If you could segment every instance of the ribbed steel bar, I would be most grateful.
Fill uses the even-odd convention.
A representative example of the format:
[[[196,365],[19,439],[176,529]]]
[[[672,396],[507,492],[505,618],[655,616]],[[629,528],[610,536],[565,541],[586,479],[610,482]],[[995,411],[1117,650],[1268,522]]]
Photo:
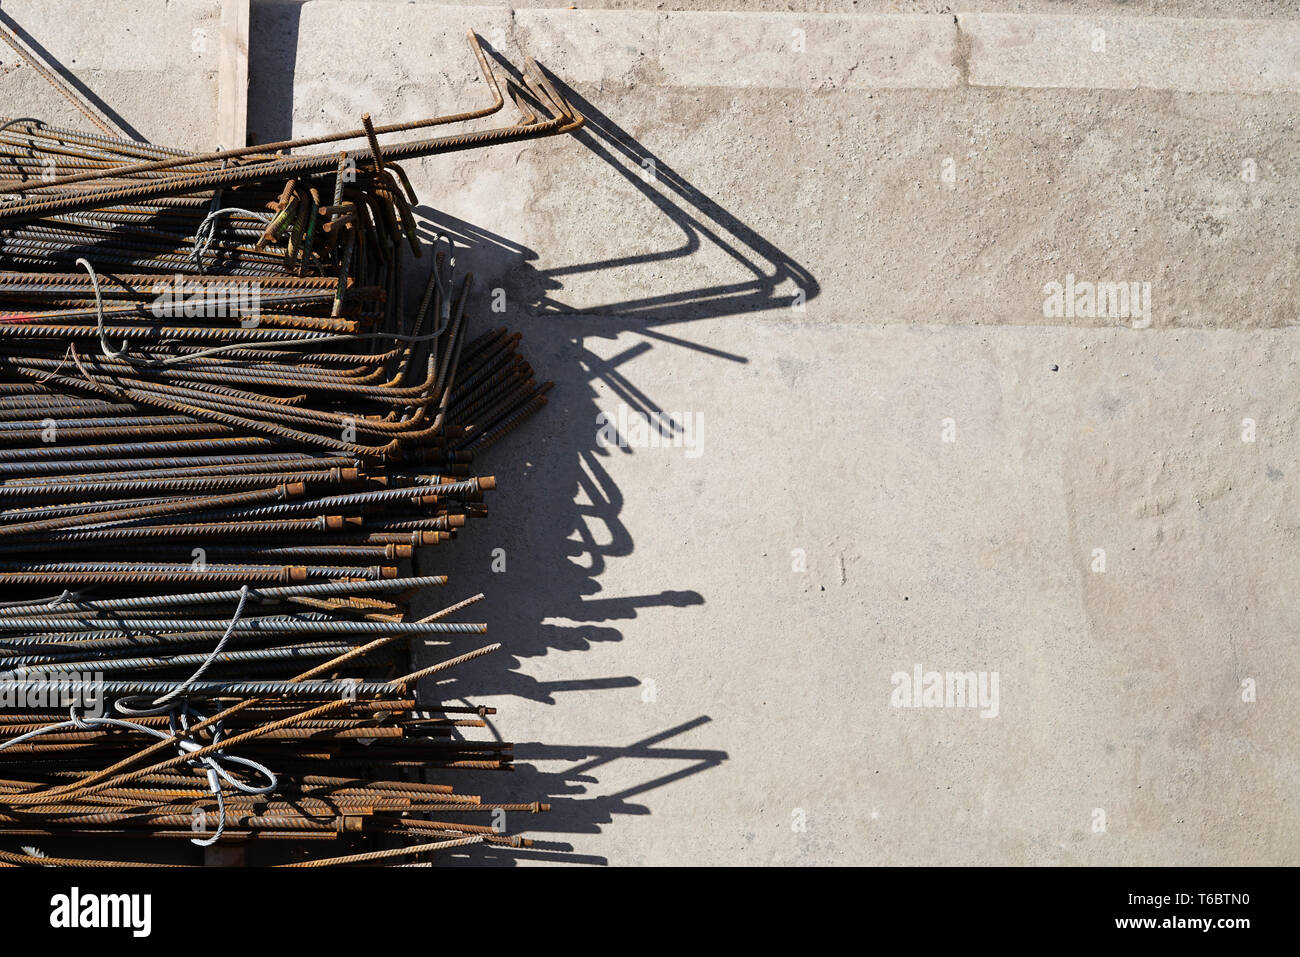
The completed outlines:
[[[469,43],[493,102],[483,108],[408,122],[377,124],[364,114],[360,130],[201,154],[23,119],[0,124],[0,498],[0,835],[61,842],[113,835],[142,843],[123,860],[147,857],[150,841],[220,839],[306,850],[321,864],[386,863],[469,842],[526,847],[526,840],[454,820],[459,814],[545,810],[543,804],[499,804],[409,775],[510,769],[511,745],[474,736],[493,709],[433,701],[416,711],[415,687],[496,650],[493,643],[412,671],[413,652],[457,645],[486,626],[456,619],[479,595],[419,618],[411,602],[448,578],[413,574],[418,559],[483,517],[495,479],[477,475],[474,452],[512,429],[545,400],[515,336],[501,328],[473,335],[473,278],[456,267],[457,247],[444,237],[422,240],[416,195],[400,163],[407,159],[568,132],[583,122],[532,61],[503,89],[473,33]],[[478,120],[502,109],[507,94],[521,111],[515,124],[394,143],[393,134]],[[69,854],[0,853],[0,864],[102,860]],[[416,258],[427,264],[422,299],[408,310],[405,287]],[[309,848],[344,837],[364,843],[358,853],[322,854]],[[290,151],[365,138],[342,152],[296,156]],[[363,849],[377,838],[404,843],[393,851]]]

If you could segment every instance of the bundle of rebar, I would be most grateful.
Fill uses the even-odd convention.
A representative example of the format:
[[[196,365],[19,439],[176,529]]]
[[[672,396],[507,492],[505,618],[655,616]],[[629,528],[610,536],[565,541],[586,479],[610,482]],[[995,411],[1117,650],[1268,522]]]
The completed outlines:
[[[98,133],[58,129],[27,117],[0,122],[0,831],[0,864],[158,863],[157,839],[250,847],[262,860],[311,865],[428,861],[432,852],[480,842],[523,845],[501,825],[508,813],[543,811],[544,804],[494,804],[442,780],[453,771],[510,768],[510,744],[466,737],[492,709],[417,700],[417,684],[498,647],[474,645],[485,625],[449,620],[481,595],[417,617],[411,602],[448,579],[419,573],[419,557],[483,514],[493,478],[474,474],[477,457],[544,404],[550,383],[539,384],[505,328],[470,334],[471,275],[459,275],[449,239],[421,235],[412,185],[395,161],[570,131],[583,122],[530,58],[518,78],[499,81],[472,32],[469,42],[493,101],[483,109],[378,127],[365,115],[358,130],[198,155],[129,139],[79,103]],[[503,107],[503,85],[522,116],[515,125],[392,144],[392,134],[482,119]],[[428,282],[407,307],[404,281],[416,258],[427,263]],[[356,149],[302,155],[297,149],[360,140]],[[89,856],[76,848],[111,837],[119,851]],[[411,652],[433,648],[439,662],[414,668]],[[1,27],[2,38],[39,69],[37,59]]]

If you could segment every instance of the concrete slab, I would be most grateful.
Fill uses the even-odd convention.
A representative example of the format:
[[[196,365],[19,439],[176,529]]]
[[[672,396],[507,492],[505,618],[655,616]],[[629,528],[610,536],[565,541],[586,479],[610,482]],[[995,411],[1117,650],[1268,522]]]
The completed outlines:
[[[353,122],[363,109],[395,121],[482,100],[461,35],[470,25],[511,58],[526,49],[555,72],[592,123],[581,135],[410,164],[429,228],[457,235],[480,282],[480,322],[518,327],[540,376],[557,380],[551,406],[491,456],[503,490],[489,524],[431,557],[427,567],[455,574],[444,600],[486,590],[485,617],[513,660],[482,662],[440,691],[499,706],[494,733],[520,742],[512,795],[551,800],[553,813],[519,823],[549,843],[496,860],[641,863],[1283,863],[1297,858],[1296,762],[1279,746],[1297,713],[1285,690],[1295,678],[1293,580],[1296,353],[1293,219],[1295,94],[1284,92],[989,88],[975,86],[977,51],[947,18],[828,16],[805,34],[824,70],[789,67],[790,16],[630,13],[320,2],[254,8],[254,30],[270,47],[251,69],[278,76],[249,110],[264,137]],[[896,707],[902,680],[915,669],[998,678],[997,717],[987,708]],[[1151,283],[1147,312],[1097,310],[1096,283]],[[394,38],[357,57],[343,38],[382,17]],[[639,417],[670,416],[679,428],[652,448]],[[629,449],[602,447],[602,412],[635,438]],[[882,69],[891,42],[925,55]],[[290,117],[272,93],[297,90]],[[488,311],[494,288],[505,291],[505,312]]]
[[[1296,771],[1267,744],[1288,717],[1285,704],[1240,701],[1245,672],[1284,675],[1285,622],[1286,462],[1295,367],[1288,336],[1295,309],[1284,246],[1273,234],[1286,211],[1288,97],[1179,96],[1087,91],[800,91],[773,69],[743,95],[714,74],[689,85],[662,71],[663,36],[688,18],[548,13],[390,9],[400,34],[428,37],[325,74],[340,16],[376,16],[363,4],[295,7],[297,79],[332,84],[330,100],[308,96],[295,103],[296,128],[313,128],[326,101],[342,113],[413,106],[382,89],[386,59],[450,53],[431,74],[440,110],[473,97],[467,54],[450,54],[460,30],[488,14],[481,30],[581,72],[575,92],[594,120],[580,146],[553,141],[425,162],[413,169],[434,221],[476,243],[469,256],[486,286],[507,289],[507,321],[525,329],[539,371],[559,382],[550,412],[497,455],[506,489],[488,539],[467,537],[445,552],[458,595],[486,588],[492,625],[518,660],[513,673],[486,662],[463,684],[502,708],[500,734],[528,730],[514,792],[549,795],[558,809],[536,827],[575,850],[564,859],[620,862],[863,861],[1235,861],[1293,856],[1284,787]],[[1007,695],[997,717],[890,707],[891,677],[920,663],[925,670],[998,671]],[[1096,316],[1045,317],[1043,286],[1068,278],[1161,277],[1151,329]],[[694,416],[702,449],[601,449],[596,415],[624,407]],[[1225,601],[1206,624],[1205,593],[1251,595],[1249,616]],[[1234,439],[1246,419],[1267,423],[1267,446]],[[757,37],[789,25],[780,18],[727,31]],[[504,575],[489,571],[494,547],[509,556]],[[1108,570],[1093,573],[1094,547],[1107,550]],[[942,443],[944,419],[952,419],[958,442]]]
[[[552,70],[570,82],[626,82],[632,79],[660,86],[694,86],[814,90],[828,88],[939,88],[957,84],[958,71],[952,57],[957,28],[951,17],[892,15],[839,17],[776,13],[758,17],[734,12],[660,13],[605,10],[519,10],[514,17],[514,40],[551,64]]]
[[[961,14],[958,19],[962,35],[969,39],[969,80],[976,85],[1176,90],[1190,92],[1295,92],[1300,89],[1300,23],[1221,19],[1178,19],[1166,17],[1092,17],[1015,14]]]
[[[1294,756],[1278,746],[1294,721],[1296,608],[1287,595],[1293,573],[1296,345],[1288,329],[1265,332],[808,324],[770,316],[696,321],[688,334],[720,354],[708,355],[631,332],[610,336],[603,316],[526,324],[535,364],[560,380],[551,407],[491,463],[507,492],[487,534],[463,539],[429,565],[456,571],[451,594],[489,593],[488,621],[516,660],[516,674],[486,662],[447,690],[495,689],[499,734],[526,732],[511,793],[549,795],[554,813],[514,824],[571,847],[578,862],[789,864],[1247,864],[1295,860]],[[595,417],[623,406],[695,417],[698,458],[679,448],[600,449]],[[896,707],[894,675],[922,671],[998,674],[996,709]],[[506,572],[492,573],[493,548],[506,549]],[[1255,442],[1241,440],[1244,419],[1256,421]],[[1254,681],[1258,700],[1242,701],[1243,681]]]
[[[66,80],[127,130],[159,144],[199,150],[215,148],[218,86],[217,78],[221,0],[175,0],[164,5],[143,0],[109,0],[95,4],[95,16],[86,16],[87,6],[74,0],[6,0],[0,15],[0,22],[32,43]],[[84,117],[6,46],[0,49],[0,115],[33,115],[54,125],[93,130]]]
[[[501,708],[492,732],[519,742],[517,774],[478,776],[482,792],[552,801],[554,812],[518,823],[545,841],[531,852],[471,852],[453,861],[608,863],[1283,864],[1297,861],[1295,651],[1297,363],[1294,229],[1297,156],[1290,50],[1295,4],[1250,7],[1227,0],[1076,5],[1079,16],[1034,18],[1022,73],[1005,45],[1018,25],[983,13],[1060,13],[1056,3],[880,4],[807,4],[835,15],[737,14],[710,0],[674,4],[704,12],[549,10],[316,0],[252,5],[249,126],[259,140],[355,125],[362,111],[394,122],[485,100],[462,35],[471,25],[511,59],[526,49],[554,71],[592,122],[579,136],[411,163],[426,227],[456,235],[479,281],[475,323],[519,327],[539,376],[557,380],[552,405],[489,456],[501,485],[490,521],[429,557],[427,569],[454,575],[430,606],[485,590],[484,616],[505,649],[437,690]],[[158,74],[134,26],[99,63],[106,99],[134,123],[181,141],[206,129],[207,54]],[[1059,44],[1084,31],[1092,14],[1131,14],[1116,26],[1132,54],[1121,72],[1082,70]],[[952,706],[910,694],[916,668],[954,677]],[[93,38],[72,24],[36,37],[69,59]],[[1096,284],[1139,284],[1125,309],[1098,307]],[[1262,34],[1255,23],[1194,22],[1199,16],[1277,19]],[[604,413],[631,443],[608,448]],[[1214,60],[1251,42],[1255,59]],[[144,16],[124,0],[117,23]],[[198,19],[168,25],[181,39]]]
[[[936,14],[950,16],[956,11],[998,13],[1059,14],[1064,10],[1060,0],[967,0],[955,5],[947,0],[587,0],[581,3],[556,5],[555,0],[522,0],[491,3],[477,0],[379,0],[393,4],[425,4],[435,6],[495,7],[515,10],[569,8],[634,11],[697,11],[763,13],[862,14]],[[1296,19],[1300,14],[1300,0],[1274,0],[1266,4],[1245,0],[1073,0],[1068,4],[1069,12],[1076,14],[1111,14],[1127,16],[1157,16],[1278,20]],[[258,7],[295,6],[314,0],[252,0]],[[344,3],[372,3],[376,0],[337,0]]]

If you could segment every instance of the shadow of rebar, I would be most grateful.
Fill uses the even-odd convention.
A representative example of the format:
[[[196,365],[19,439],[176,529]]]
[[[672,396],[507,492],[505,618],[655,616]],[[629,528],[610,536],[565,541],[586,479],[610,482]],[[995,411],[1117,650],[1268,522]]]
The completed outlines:
[[[0,23],[11,32],[47,67],[112,124],[132,139],[139,141],[148,141],[137,130],[48,52],[37,40],[6,13],[0,9]],[[12,56],[17,59],[7,46],[0,49],[0,56]]]
[[[479,314],[526,332],[524,351],[556,385],[550,405],[511,442],[492,450],[486,467],[510,490],[509,517],[496,516],[511,526],[508,573],[501,577],[487,572],[489,544],[471,534],[451,551],[459,589],[488,593],[486,618],[513,660],[508,671],[489,658],[472,664],[449,683],[469,695],[510,695],[550,704],[565,692],[605,693],[642,684],[630,675],[571,682],[540,681],[522,672],[522,660],[624,639],[618,624],[646,613],[703,604],[704,595],[679,583],[666,583],[662,590],[634,596],[603,597],[601,577],[610,561],[633,553],[633,532],[623,519],[624,497],[606,464],[611,456],[635,451],[597,443],[598,397],[612,395],[651,422],[670,423],[667,412],[628,370],[631,363],[652,349],[672,346],[704,359],[745,364],[746,358],[664,330],[667,326],[789,308],[800,293],[806,301],[820,294],[819,284],[808,271],[719,205],[573,89],[550,76],[564,97],[588,119],[574,138],[681,231],[681,241],[655,252],[559,265],[546,265],[528,245],[427,206],[418,210],[427,241],[441,235],[454,239],[463,268],[475,273]],[[660,747],[665,740],[688,734],[711,720],[702,716],[630,745],[516,744],[517,771],[506,785],[512,801],[546,800],[552,811],[516,825],[539,840],[530,850],[471,850],[461,860],[508,865],[531,859],[557,859],[578,863],[605,863],[582,853],[582,840],[557,844],[558,837],[598,833],[618,816],[651,814],[643,795],[722,764],[726,751]],[[578,308],[565,300],[565,280],[602,271],[616,273],[652,262],[680,264],[707,249],[722,249],[736,266],[737,280]],[[601,795],[600,773],[616,762],[661,760],[677,765],[631,788]],[[628,344],[607,358],[585,345],[589,337]],[[508,289],[508,310],[492,314],[489,290]],[[520,80],[509,63],[489,50],[501,67]],[[500,790],[497,781],[483,781],[484,792]],[[665,574],[681,573],[682,567],[665,563]]]
[[[664,331],[664,326],[771,311],[817,297],[821,289],[812,274],[707,196],[572,88],[549,78],[588,121],[574,138],[682,232],[679,243],[655,252],[544,267],[528,246],[427,206],[419,209],[423,241],[449,235],[477,278],[478,313],[502,323],[552,321],[558,340],[535,354],[544,376],[557,382],[548,409],[488,457],[511,497],[495,514],[512,541],[507,590],[485,561],[457,561],[486,552],[482,529],[474,528],[455,547],[441,547],[425,563],[451,572],[458,597],[483,589],[489,596],[485,618],[504,644],[509,666],[498,656],[478,660],[427,690],[443,700],[508,695],[548,704],[567,693],[598,693],[641,686],[635,675],[543,682],[522,672],[523,659],[624,639],[618,624],[648,612],[702,605],[706,598],[689,587],[663,587],[633,596],[599,597],[607,563],[633,553],[634,536],[623,520],[624,496],[604,463],[614,454],[634,454],[632,450],[597,443],[598,387],[665,429],[675,428],[664,409],[627,371],[628,364],[653,348],[670,346],[710,360],[745,364],[747,358]],[[620,815],[650,815],[643,795],[715,767],[729,758],[724,750],[661,746],[711,722],[703,715],[631,744],[518,743],[514,775],[484,775],[476,782],[490,799],[548,802],[553,810],[508,830],[526,830],[538,840],[533,849],[498,849],[486,844],[442,858],[450,863],[511,865],[534,859],[599,864],[607,862],[562,837],[596,834]],[[250,127],[262,142],[291,136],[299,12],[297,5],[253,6],[253,30],[260,40],[250,51]],[[739,272],[736,280],[578,308],[564,300],[565,280],[604,271],[615,273],[651,262],[681,264],[708,248],[723,250]],[[599,772],[620,761],[670,762],[672,767],[633,787],[601,795]],[[608,359],[584,345],[588,337],[616,341],[637,338]],[[511,289],[509,312],[493,314],[483,291],[499,286]],[[135,131],[73,77],[59,70],[77,90],[127,132]],[[42,57],[43,49],[0,13],[0,18]],[[517,84],[520,74],[488,48]],[[442,595],[429,595],[425,604],[447,603]],[[545,444],[535,444],[539,430],[546,430]]]

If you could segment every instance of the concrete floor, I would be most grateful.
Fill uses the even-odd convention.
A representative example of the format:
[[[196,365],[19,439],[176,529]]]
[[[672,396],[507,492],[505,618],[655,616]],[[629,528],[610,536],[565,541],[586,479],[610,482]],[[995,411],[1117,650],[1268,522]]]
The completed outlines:
[[[1297,215],[1300,4],[1225,0],[941,3],[615,2],[584,10],[316,0],[253,3],[249,135],[262,141],[354,124],[364,110],[391,122],[483,103],[485,94],[462,36],[471,25],[511,60],[528,51],[557,76],[591,123],[580,135],[410,163],[429,229],[456,234],[479,281],[480,324],[522,329],[529,360],[556,385],[548,410],[495,449],[484,466],[500,479],[491,519],[425,562],[453,580],[430,606],[485,590],[481,615],[507,653],[478,663],[434,692],[498,706],[496,733],[517,743],[518,772],[479,781],[483,793],[551,801],[551,814],[508,823],[543,840],[534,852],[468,853],[463,861],[663,864],[1288,864],[1300,859],[1296,753],[1298,464]],[[202,96],[146,101],[157,77],[107,69],[88,84],[145,132],[203,130]],[[915,668],[987,677],[985,707],[902,707]],[[1052,310],[1053,284],[1149,283],[1149,310]],[[678,442],[606,448],[600,414],[625,422],[672,413]],[[54,52],[57,28],[3,6]],[[494,288],[505,290],[505,313],[488,310]]]

